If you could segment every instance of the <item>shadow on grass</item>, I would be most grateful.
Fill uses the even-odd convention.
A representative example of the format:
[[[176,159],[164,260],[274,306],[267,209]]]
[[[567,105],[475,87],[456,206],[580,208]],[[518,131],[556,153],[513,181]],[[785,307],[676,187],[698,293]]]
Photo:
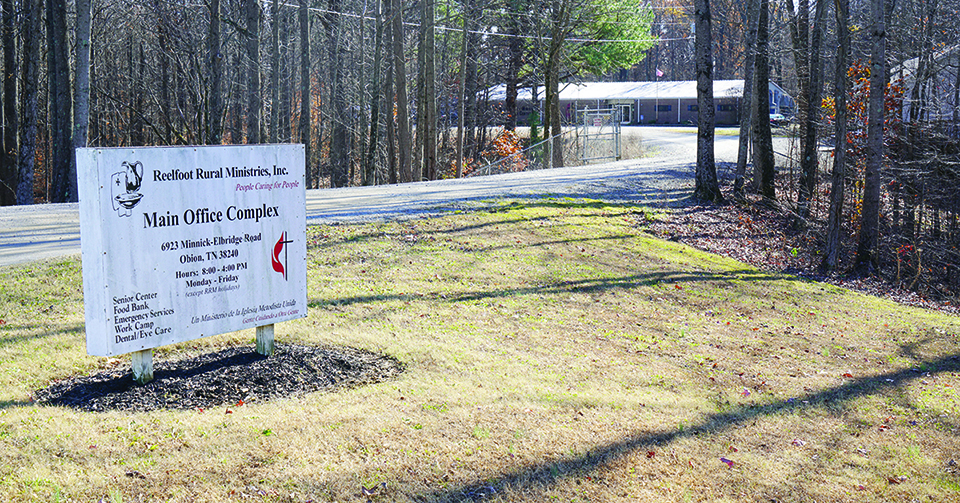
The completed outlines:
[[[516,224],[538,221],[550,220],[549,216],[536,218],[524,218],[508,220],[500,220],[456,227],[448,229],[431,230],[427,231],[404,229],[394,232],[385,232],[378,228],[374,228],[367,232],[347,238],[342,241],[334,240],[322,241],[324,238],[308,234],[308,250],[321,249],[345,243],[355,244],[369,241],[373,239],[391,238],[398,239],[413,235],[421,234],[433,236],[438,235],[453,234],[466,231],[482,229],[493,226]],[[493,212],[507,211],[506,209],[495,208],[486,211]]]
[[[841,403],[896,387],[923,374],[918,368],[912,368],[875,376],[851,380],[841,385],[821,391],[765,405],[743,406],[728,412],[713,414],[701,422],[680,430],[638,434],[610,444],[596,448],[581,456],[569,456],[557,461],[540,463],[523,469],[488,474],[460,486],[418,496],[414,500],[424,502],[482,501],[495,497],[507,489],[522,489],[526,493],[555,483],[566,478],[583,474],[605,466],[650,446],[663,446],[681,438],[715,433],[760,417],[800,410],[804,408]],[[960,371],[960,353],[920,364],[930,369],[930,373],[946,373]]]
[[[535,285],[531,287],[457,293],[391,294],[349,297],[337,299],[316,299],[308,301],[308,307],[312,308],[392,301],[408,301],[427,298],[453,302],[467,301],[537,294],[580,293],[594,293],[617,289],[626,289],[646,286],[651,287],[661,283],[678,284],[688,282],[717,281],[777,281],[785,277],[775,274],[771,274],[749,269],[741,269],[722,273],[714,272],[691,273],[683,272],[659,272],[633,275],[619,278],[573,280],[562,281],[546,285]]]
[[[0,410],[2,410],[33,405],[32,403],[25,402],[13,400],[0,400]]]
[[[456,211],[467,213],[502,213],[525,208],[574,209],[602,209],[606,208],[633,209],[638,213],[644,208],[664,206],[650,201],[678,201],[689,197],[691,190],[663,190],[652,188],[646,188],[642,190],[622,190],[618,201],[591,198],[598,194],[561,194],[513,195],[499,199],[484,199],[451,201],[451,204],[469,202],[479,205],[472,208],[452,207],[446,208],[441,207],[423,213],[430,216],[440,216],[449,215]],[[425,235],[444,235],[482,229],[493,226],[527,223],[552,219],[554,217],[542,217],[501,220],[453,227],[446,229],[422,231]],[[383,237],[402,237],[408,234],[402,231],[386,233],[379,229],[374,229],[369,232],[352,237],[344,241],[355,243]],[[315,234],[308,234],[308,250],[320,249],[339,244],[339,240],[329,241]],[[598,213],[587,213],[579,216],[588,217],[608,217]],[[384,213],[383,220],[389,220],[390,213]],[[308,224],[312,226],[332,224]]]
[[[6,324],[0,331],[0,348],[7,346],[11,346],[33,340],[43,339],[54,336],[64,334],[76,334],[84,331],[85,326],[81,324],[77,324],[59,329],[43,331],[38,333],[12,336],[5,333],[16,328],[19,331],[29,331],[40,327],[36,325],[31,325],[21,326],[14,324]]]

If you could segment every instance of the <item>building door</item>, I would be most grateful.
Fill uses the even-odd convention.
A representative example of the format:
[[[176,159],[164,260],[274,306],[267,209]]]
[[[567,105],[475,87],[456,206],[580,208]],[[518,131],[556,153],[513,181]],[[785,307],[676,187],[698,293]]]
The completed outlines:
[[[632,109],[632,104],[621,104],[616,106],[619,110],[620,120],[622,125],[627,125],[631,124],[633,120]]]

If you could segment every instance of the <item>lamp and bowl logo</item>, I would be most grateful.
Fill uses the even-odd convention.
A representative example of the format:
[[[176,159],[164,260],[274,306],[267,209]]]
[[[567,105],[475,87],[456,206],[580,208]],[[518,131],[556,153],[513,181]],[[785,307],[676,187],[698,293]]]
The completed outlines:
[[[143,196],[139,191],[143,180],[143,164],[139,161],[135,161],[131,163],[125,162],[121,163],[124,171],[114,173],[111,177],[111,192],[113,208],[122,217],[126,216],[128,217],[132,214],[131,210],[140,202]]]

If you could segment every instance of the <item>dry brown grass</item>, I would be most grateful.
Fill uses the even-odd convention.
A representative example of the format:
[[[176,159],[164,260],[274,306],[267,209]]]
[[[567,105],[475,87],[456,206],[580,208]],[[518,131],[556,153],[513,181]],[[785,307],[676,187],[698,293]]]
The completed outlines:
[[[386,483],[377,501],[960,501],[960,441],[960,319],[887,303],[830,286],[760,272],[745,265],[645,235],[638,224],[651,216],[645,209],[545,199],[538,203],[505,205],[498,210],[403,222],[309,228],[309,318],[276,327],[279,340],[350,345],[388,353],[403,361],[408,370],[395,380],[335,394],[316,394],[224,410],[92,414],[30,404],[30,393],[50,380],[127,362],[85,356],[79,266],[75,260],[0,268],[0,501],[260,501],[364,501],[359,488]],[[252,341],[253,333],[223,335],[165,349],[160,358]]]

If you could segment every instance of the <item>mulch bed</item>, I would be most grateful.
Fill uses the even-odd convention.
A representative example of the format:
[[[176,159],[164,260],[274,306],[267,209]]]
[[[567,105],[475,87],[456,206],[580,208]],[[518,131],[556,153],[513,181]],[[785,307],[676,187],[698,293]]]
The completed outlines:
[[[383,381],[399,375],[403,370],[401,363],[392,357],[353,348],[328,346],[322,347],[278,343],[273,356],[267,357],[257,354],[252,346],[235,347],[179,360],[154,362],[154,380],[142,386],[133,382],[130,368],[122,365],[116,369],[59,381],[35,393],[35,400],[40,403],[68,407],[86,411],[101,411],[112,410],[138,412],[162,409],[204,409],[263,401],[318,391],[330,391]]]

